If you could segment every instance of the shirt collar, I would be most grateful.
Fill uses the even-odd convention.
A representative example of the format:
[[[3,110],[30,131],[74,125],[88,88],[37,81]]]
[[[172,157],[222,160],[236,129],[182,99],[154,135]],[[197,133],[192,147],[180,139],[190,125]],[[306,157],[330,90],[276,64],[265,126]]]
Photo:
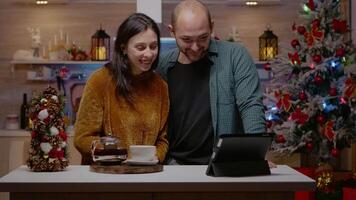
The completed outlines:
[[[211,39],[210,42],[209,51],[208,49],[209,59],[211,56],[218,55],[217,41],[213,39]],[[178,59],[179,53],[179,48],[176,48],[173,53],[169,60],[170,63],[176,63]]]

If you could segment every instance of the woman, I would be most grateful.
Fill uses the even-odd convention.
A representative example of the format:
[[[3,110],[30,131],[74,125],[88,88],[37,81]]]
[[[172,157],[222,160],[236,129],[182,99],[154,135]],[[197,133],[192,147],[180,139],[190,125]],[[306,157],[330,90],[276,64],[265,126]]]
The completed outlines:
[[[145,15],[140,13],[134,13],[122,23],[118,29],[115,45],[115,51],[112,63],[95,71],[91,76],[87,82],[84,90],[75,125],[75,136],[74,143],[76,147],[82,155],[82,164],[91,164],[91,158],[90,150],[92,141],[98,139],[99,137],[111,134],[119,139],[121,147],[128,149],[129,145],[155,145],[157,148],[157,154],[158,160],[162,163],[168,149],[167,132],[167,119],[169,107],[168,90],[166,83],[161,79],[159,75],[153,72],[157,65],[160,48],[160,35],[159,30],[156,24],[152,19]]]

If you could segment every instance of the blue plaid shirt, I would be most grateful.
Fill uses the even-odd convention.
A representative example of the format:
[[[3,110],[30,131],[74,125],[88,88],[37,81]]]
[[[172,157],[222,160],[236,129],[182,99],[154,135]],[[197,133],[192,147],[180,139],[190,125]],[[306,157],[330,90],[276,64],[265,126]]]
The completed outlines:
[[[265,132],[265,125],[264,110],[262,100],[262,96],[258,74],[254,62],[245,48],[239,44],[223,41],[211,40],[208,54],[208,58],[212,61],[209,84],[210,88],[210,99],[212,120],[215,136],[223,134],[242,133],[260,133]],[[167,52],[160,56],[158,67],[156,69],[167,82],[168,69],[175,66],[180,51],[176,48]]]

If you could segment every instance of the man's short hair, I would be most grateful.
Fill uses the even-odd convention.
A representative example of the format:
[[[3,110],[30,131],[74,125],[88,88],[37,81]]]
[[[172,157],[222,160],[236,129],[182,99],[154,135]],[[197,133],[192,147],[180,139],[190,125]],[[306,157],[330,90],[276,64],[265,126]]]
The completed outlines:
[[[187,0],[178,4],[173,11],[171,15],[171,24],[174,28],[179,15],[182,11],[184,9],[188,9],[186,8],[193,10],[199,8],[203,9],[208,19],[209,24],[210,28],[212,23],[211,19],[211,15],[207,7],[201,1],[197,0]]]

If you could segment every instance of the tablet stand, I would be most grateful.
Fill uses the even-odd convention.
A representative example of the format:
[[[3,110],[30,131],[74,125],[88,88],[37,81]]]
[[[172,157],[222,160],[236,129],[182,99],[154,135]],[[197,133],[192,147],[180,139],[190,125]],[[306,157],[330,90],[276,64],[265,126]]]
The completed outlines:
[[[217,162],[212,161],[209,165],[206,174],[210,176],[228,176],[232,177],[245,176],[268,175],[271,174],[267,160],[262,160],[260,161],[245,161]]]

